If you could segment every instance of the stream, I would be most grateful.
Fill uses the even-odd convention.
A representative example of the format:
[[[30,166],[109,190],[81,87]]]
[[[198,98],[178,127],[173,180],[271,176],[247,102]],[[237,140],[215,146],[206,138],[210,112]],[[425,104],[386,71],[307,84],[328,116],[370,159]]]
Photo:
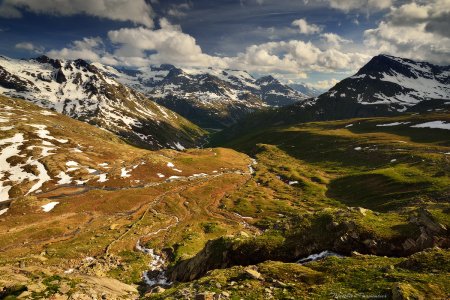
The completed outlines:
[[[136,249],[141,252],[151,257],[151,261],[149,265],[150,270],[144,271],[143,276],[144,282],[150,287],[160,286],[165,287],[169,286],[172,284],[167,277],[166,270],[166,261],[162,255],[156,255],[154,249],[144,247],[141,243],[141,237],[136,244]],[[163,231],[167,231],[171,228],[175,226],[179,223],[179,218],[174,216],[175,222],[164,228],[159,229],[156,231],[148,234],[142,237],[146,237],[156,235]]]
[[[310,255],[297,261],[297,263],[302,264],[304,264],[320,260],[324,259],[324,258],[332,256],[341,258],[343,256],[334,252],[326,250],[319,253],[313,254]]]

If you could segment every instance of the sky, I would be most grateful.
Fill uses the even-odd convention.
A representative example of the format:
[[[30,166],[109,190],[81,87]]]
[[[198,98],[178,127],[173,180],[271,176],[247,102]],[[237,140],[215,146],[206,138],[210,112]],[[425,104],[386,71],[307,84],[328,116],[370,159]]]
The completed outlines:
[[[340,80],[353,74],[374,56],[381,53],[430,62],[442,65],[450,65],[450,0],[230,0],[0,0],[0,55],[16,58],[29,58],[44,54],[54,58],[86,60],[124,68],[145,68],[151,65],[167,63],[186,68],[202,68],[209,67],[239,69],[248,71],[256,77],[270,74],[287,83],[306,83],[312,87],[326,90]]]

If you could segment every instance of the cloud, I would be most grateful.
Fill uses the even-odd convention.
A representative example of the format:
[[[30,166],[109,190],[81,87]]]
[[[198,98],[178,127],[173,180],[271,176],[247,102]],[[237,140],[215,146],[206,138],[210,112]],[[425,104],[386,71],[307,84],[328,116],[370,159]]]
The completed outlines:
[[[193,37],[182,32],[180,28],[169,23],[165,18],[160,21],[160,29],[154,30],[142,27],[134,28],[121,28],[123,29],[108,32],[108,36],[111,42],[119,46],[114,55],[123,59],[135,57],[144,57],[151,63],[155,64],[164,63],[170,63],[182,65],[201,66],[224,66],[223,61],[219,58],[203,53],[201,48]],[[152,53],[147,56],[148,51]]]
[[[342,44],[347,44],[352,43],[352,41],[344,38],[334,33],[324,33],[320,35],[327,46],[332,48],[339,49],[341,48]]]
[[[30,42],[20,42],[15,45],[15,48],[21,50],[30,51],[28,52],[42,53],[44,50],[44,48],[39,46],[37,46]]]
[[[153,27],[153,22],[152,18],[154,14],[150,5],[144,0],[135,0],[131,1],[127,0],[42,0],[4,0],[0,6],[0,17],[9,18],[18,18],[22,17],[21,10],[25,10],[33,13],[54,15],[59,16],[67,16],[79,14],[84,14],[97,17],[120,21],[129,21],[149,27]]]
[[[183,17],[187,15],[187,10],[191,9],[192,5],[191,3],[183,3],[179,4],[172,4],[167,11],[167,15],[170,16],[178,18]]]
[[[99,37],[95,37],[93,38],[85,38],[81,40],[75,41],[68,47],[60,50],[52,50],[47,52],[48,56],[56,58],[69,59],[83,59],[91,61],[101,61],[99,54],[104,51],[103,48],[103,40]]]
[[[309,87],[314,88],[320,90],[328,90],[339,82],[339,80],[332,78],[333,79],[318,81],[314,83],[311,83],[305,84]]]
[[[107,64],[137,67],[142,67],[154,64],[168,63],[180,66],[201,67],[211,67],[242,69],[258,73],[271,73],[288,74],[303,78],[307,77],[306,72],[313,71],[339,72],[343,70],[355,70],[360,67],[371,58],[366,54],[350,51],[340,51],[340,44],[351,42],[335,34],[325,32],[321,37],[334,47],[326,49],[322,49],[311,42],[297,40],[270,42],[249,46],[243,51],[233,56],[224,57],[205,54],[194,37],[182,32],[181,28],[170,23],[165,19],[160,19],[158,29],[152,29],[144,27],[124,28],[108,32],[108,44],[112,44],[113,53],[105,51],[103,41],[99,38],[87,38],[74,42],[66,48],[49,51],[48,56],[70,59],[81,58],[92,61],[99,61]]]
[[[308,22],[306,20],[302,18],[303,19],[299,19],[292,22],[292,26],[298,26],[300,33],[307,35],[309,35],[319,33],[322,31],[322,28],[314,24],[308,24]]]
[[[406,57],[419,60],[424,60],[440,64],[446,64],[450,63],[450,34],[448,28],[450,28],[450,0],[432,0],[423,5],[415,3],[408,3],[392,9],[390,13],[380,22],[376,28],[371,29],[364,31],[364,40],[366,45],[371,48],[378,49],[382,52],[394,55]]]
[[[228,58],[228,62],[232,65],[238,68],[247,69],[251,71],[257,71],[289,73],[295,73],[309,71],[320,71],[333,72],[341,70],[354,70],[360,67],[370,59],[369,55],[355,52],[342,52],[337,49],[328,49],[322,50],[311,42],[306,42],[299,40],[290,40],[292,41],[271,42],[248,47],[245,52],[239,54],[234,58]]]
[[[418,23],[426,23],[425,30],[428,32],[435,33],[445,37],[450,37],[450,31],[448,30],[450,27],[450,0],[433,0],[424,3],[426,4],[418,4],[414,2],[402,5],[398,8],[394,8],[388,16],[389,20],[393,25],[400,26],[412,26]]]
[[[384,10],[390,8],[395,0],[329,0],[330,6],[333,8],[347,12],[354,10],[365,11],[367,12]]]

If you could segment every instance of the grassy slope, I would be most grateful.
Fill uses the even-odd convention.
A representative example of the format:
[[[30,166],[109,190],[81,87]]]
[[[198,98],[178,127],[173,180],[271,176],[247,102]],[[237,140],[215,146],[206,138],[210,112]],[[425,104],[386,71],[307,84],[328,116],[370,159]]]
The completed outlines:
[[[257,159],[256,173],[246,186],[222,200],[222,207],[248,217],[247,221],[267,231],[262,236],[251,238],[235,238],[224,242],[219,240],[209,248],[227,257],[221,264],[228,267],[234,264],[256,264],[267,259],[292,261],[308,254],[328,249],[341,249],[344,253],[352,249],[332,242],[336,234],[343,226],[356,227],[350,232],[360,239],[352,246],[359,251],[403,255],[407,253],[402,247],[404,241],[409,238],[416,239],[421,231],[421,226],[413,222],[414,218],[424,210],[430,213],[433,220],[444,228],[449,228],[450,224],[448,199],[450,179],[450,130],[411,128],[409,125],[437,120],[450,122],[449,114],[426,114],[394,117],[308,123],[285,127],[273,127],[243,135],[239,138],[221,143],[216,139],[215,144],[242,151]],[[412,284],[412,289],[420,289],[419,294],[431,295],[435,292],[441,297],[448,292],[447,270],[436,271],[439,275],[435,286],[425,286],[420,279],[429,276],[425,273],[414,274],[407,270],[391,278],[371,277],[372,271],[376,273],[398,262],[390,258],[381,259],[364,256],[364,259],[348,258],[345,267],[367,277],[358,284],[347,287],[356,278],[351,274],[336,277],[335,265],[327,265],[328,260],[322,263],[326,266],[323,271],[335,285],[321,284],[314,288],[296,281],[301,292],[288,290],[286,297],[306,297],[303,289],[309,291],[307,298],[327,297],[340,286],[344,287],[341,292],[364,293],[374,290],[392,296],[395,283]],[[264,298],[266,292],[246,285],[245,280],[233,273],[234,268],[222,271],[216,271],[199,281],[200,287],[196,292],[209,290],[200,285],[209,280],[215,281],[217,275],[227,286],[228,292],[237,297],[248,290],[253,290],[252,299]],[[185,268],[209,256],[202,252],[192,260],[180,264],[180,269]],[[195,283],[193,289],[184,284],[162,296],[176,295],[182,289],[195,290]],[[412,122],[406,125],[383,127],[375,125],[396,122]],[[243,286],[237,288],[229,286],[232,281],[244,282]],[[372,270],[371,264],[377,264],[377,259],[382,262],[378,270]],[[282,265],[290,274],[296,266]],[[208,263],[215,265],[214,257],[210,255]],[[378,246],[371,248],[371,240],[378,242]],[[361,207],[370,210],[354,209],[346,207]],[[400,248],[387,249],[394,244]],[[443,234],[449,238],[446,229]],[[175,268],[175,273],[181,272]]]
[[[44,298],[56,293],[59,287],[69,285],[71,293],[82,290],[87,286],[93,289],[99,298],[107,289],[94,285],[91,281],[117,279],[130,284],[142,284],[141,272],[148,269],[149,257],[135,250],[137,239],[143,235],[142,242],[160,248],[175,245],[173,256],[192,255],[202,248],[206,240],[237,232],[243,229],[239,219],[217,208],[219,201],[225,194],[238,188],[249,179],[247,165],[251,162],[247,156],[229,149],[191,149],[181,152],[169,150],[151,151],[136,148],[126,144],[112,134],[83,123],[58,114],[48,115],[41,109],[25,101],[2,98],[0,104],[12,107],[7,121],[1,125],[14,128],[0,132],[0,140],[22,133],[26,141],[19,148],[21,157],[13,157],[9,160],[12,165],[25,162],[30,158],[39,159],[52,179],[46,182],[39,192],[24,196],[34,182],[24,182],[15,186],[11,192],[12,202],[6,204],[10,209],[0,217],[0,287],[22,284],[30,287],[28,294]],[[50,135],[60,139],[68,139],[67,143],[53,142],[57,147],[53,155],[41,159],[39,150],[27,151],[28,147],[43,144],[33,128],[27,124],[44,124]],[[58,185],[57,175],[63,171],[74,179],[89,180],[83,185],[70,184]],[[168,182],[164,181],[170,176],[192,176],[201,172],[208,176]],[[180,220],[171,230],[147,237],[146,235],[172,224],[176,215]],[[60,202],[51,212],[45,214],[40,206],[53,201]],[[69,171],[66,165],[67,161],[77,161],[80,169]],[[99,183],[99,172],[106,175],[108,180]],[[130,177],[121,177],[123,168],[128,170]],[[87,168],[98,169],[98,173],[88,174]],[[95,262],[86,261],[85,257],[95,257]],[[68,269],[75,269],[74,274],[64,274]],[[99,167],[100,163],[107,163],[108,167]],[[165,174],[164,178],[159,178],[158,173]],[[168,167],[170,161],[175,167]]]
[[[0,285],[28,284],[36,297],[49,297],[64,285],[72,293],[89,288],[101,294],[103,290],[91,280],[115,278],[127,283],[141,284],[141,272],[148,269],[149,258],[134,249],[138,237],[146,245],[165,250],[174,266],[197,255],[207,241],[222,237],[241,253],[255,253],[253,262],[265,279],[258,281],[248,278],[243,267],[232,267],[215,271],[192,283],[180,284],[153,298],[178,297],[182,294],[192,295],[204,291],[227,291],[231,298],[328,298],[333,294],[355,293],[392,295],[394,289],[439,298],[449,291],[448,266],[435,263],[449,255],[447,250],[422,254],[413,264],[403,263],[411,259],[364,256],[356,256],[343,259],[330,259],[303,267],[289,262],[313,252],[328,249],[336,231],[350,221],[356,228],[356,233],[381,241],[393,241],[418,234],[419,227],[410,221],[420,207],[429,211],[437,222],[448,228],[450,224],[448,195],[450,138],[447,130],[411,129],[407,126],[379,127],[375,124],[399,121],[424,122],[428,120],[450,120],[446,114],[313,123],[254,132],[239,139],[222,145],[247,153],[257,159],[256,172],[252,177],[244,174],[250,161],[247,156],[229,149],[219,148],[179,152],[167,150],[151,152],[126,145],[111,134],[60,115],[43,116],[36,107],[19,100],[0,99],[4,103],[22,108],[17,113],[28,120],[12,119],[15,132],[0,132],[2,139],[16,132],[25,132],[31,146],[35,136],[25,124],[31,121],[46,125],[53,136],[69,139],[69,143],[61,146],[55,154],[42,160],[52,177],[65,169],[65,161],[74,160],[85,166],[97,168],[99,163],[108,162],[111,169],[101,170],[108,173],[108,181],[100,184],[94,176],[78,169],[72,176],[88,179],[87,189],[71,186],[57,186],[55,181],[46,183],[41,193],[27,197],[20,196],[29,186],[22,185],[8,212],[0,218]],[[239,171],[235,173],[186,181],[164,183],[157,173],[174,176],[204,173],[213,175],[215,171]],[[49,213],[43,213],[39,206],[50,201],[61,202]],[[120,177],[122,167],[129,169],[138,164],[128,179]],[[347,206],[362,206],[372,211],[348,210]],[[79,144],[83,147],[83,154],[70,151]],[[168,226],[172,227],[155,235],[146,235]],[[172,161],[182,174],[166,166]],[[432,268],[412,268],[418,263]],[[92,264],[84,259],[89,256],[96,258]],[[72,275],[63,273],[70,268],[76,269]],[[336,223],[337,230],[323,229]],[[264,261],[278,256],[279,262]],[[253,225],[265,231],[261,236]],[[105,248],[109,245],[109,255],[105,256]],[[288,185],[289,180],[299,184]],[[245,232],[233,237],[227,235]],[[248,217],[243,219],[233,213]],[[247,258],[237,255],[236,259]]]

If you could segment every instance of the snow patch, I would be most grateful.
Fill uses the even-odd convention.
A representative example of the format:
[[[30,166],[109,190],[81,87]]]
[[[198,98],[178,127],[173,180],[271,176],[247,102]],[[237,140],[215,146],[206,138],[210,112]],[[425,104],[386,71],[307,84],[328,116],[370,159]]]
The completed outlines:
[[[44,212],[49,212],[54,209],[55,206],[59,204],[59,202],[51,202],[47,204],[46,204],[40,207],[42,208]]]
[[[445,121],[430,121],[432,122],[428,122],[411,126],[411,127],[416,128],[426,128],[439,129],[443,129],[450,130],[450,123],[446,123]]]
[[[61,171],[56,177],[61,179],[57,182],[58,185],[69,184],[73,181],[72,180],[71,176],[67,175],[65,172]]]
[[[375,126],[380,127],[388,127],[393,126],[404,125],[412,123],[410,122],[392,122],[394,123],[378,124]]]

